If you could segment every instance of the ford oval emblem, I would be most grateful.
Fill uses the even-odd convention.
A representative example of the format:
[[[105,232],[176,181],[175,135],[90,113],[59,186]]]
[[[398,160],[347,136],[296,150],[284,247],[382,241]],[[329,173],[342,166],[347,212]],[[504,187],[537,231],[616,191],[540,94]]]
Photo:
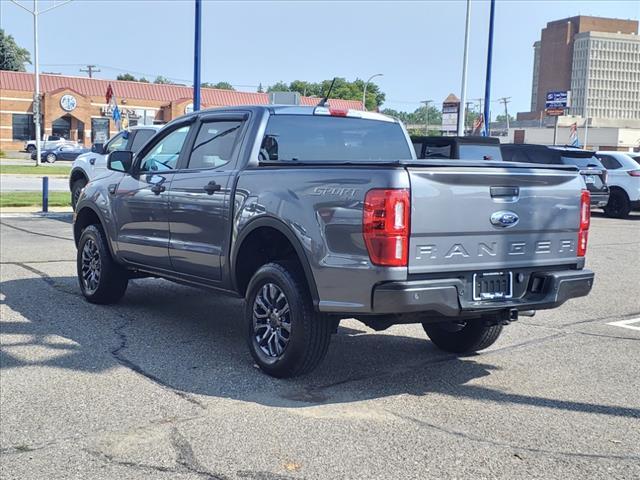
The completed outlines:
[[[519,221],[519,216],[515,212],[509,211],[499,211],[492,214],[490,218],[491,224],[497,227],[507,228],[515,226]]]

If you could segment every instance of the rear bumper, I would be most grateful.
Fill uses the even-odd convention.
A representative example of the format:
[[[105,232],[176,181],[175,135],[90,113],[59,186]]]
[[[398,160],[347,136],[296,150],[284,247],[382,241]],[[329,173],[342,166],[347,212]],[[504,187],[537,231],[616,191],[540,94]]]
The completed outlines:
[[[590,193],[590,201],[591,207],[601,207],[606,206],[609,200],[609,193],[607,192],[605,193]]]
[[[507,300],[485,301],[476,302],[470,298],[468,284],[458,278],[385,283],[375,287],[373,294],[373,313],[378,314],[409,313],[414,312],[429,312],[447,317],[457,317],[508,309],[525,310],[538,310],[555,308],[572,298],[586,296],[593,286],[594,274],[591,270],[564,270],[556,271],[535,272],[530,275],[521,296]]]

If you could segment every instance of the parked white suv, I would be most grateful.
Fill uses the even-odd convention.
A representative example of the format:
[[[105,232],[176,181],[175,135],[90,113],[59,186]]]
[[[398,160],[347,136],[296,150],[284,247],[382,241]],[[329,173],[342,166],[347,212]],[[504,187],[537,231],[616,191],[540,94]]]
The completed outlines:
[[[59,147],[65,145],[71,144],[76,145],[77,143],[66,139],[60,136],[48,135],[46,139],[40,142],[41,150],[45,150],[54,149]],[[26,142],[25,141],[24,150],[30,154],[36,151],[36,140],[30,140]]]
[[[633,159],[631,155],[623,152],[603,151],[597,151],[596,155],[608,172],[608,178],[607,182],[610,189],[610,197],[608,202],[604,209],[606,215],[611,217],[622,218],[626,218],[631,210],[640,210],[640,165]]]
[[[105,144],[99,143],[93,144],[90,152],[81,155],[73,162],[69,180],[69,186],[72,196],[72,205],[74,209],[78,198],[83,188],[91,181],[97,178],[114,174],[114,172],[107,169],[107,157],[112,151],[124,150],[137,152],[162,126],[148,125],[144,126],[136,126],[120,132],[114,136]]]

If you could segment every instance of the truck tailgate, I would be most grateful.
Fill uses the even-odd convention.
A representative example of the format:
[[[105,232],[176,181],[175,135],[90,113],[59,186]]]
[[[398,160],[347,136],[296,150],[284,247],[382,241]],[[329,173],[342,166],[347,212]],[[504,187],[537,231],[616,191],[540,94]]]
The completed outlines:
[[[585,187],[577,171],[556,170],[544,168],[525,168],[486,166],[407,166],[411,187],[411,231],[408,268],[410,274],[456,271],[482,271],[576,263],[576,249],[579,226],[580,192]]]

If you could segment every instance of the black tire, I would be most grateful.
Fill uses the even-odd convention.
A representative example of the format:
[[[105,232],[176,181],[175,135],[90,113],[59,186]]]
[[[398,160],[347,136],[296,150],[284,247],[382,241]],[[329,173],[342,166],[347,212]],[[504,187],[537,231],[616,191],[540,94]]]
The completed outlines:
[[[430,323],[423,323],[423,328],[430,339],[439,349],[449,352],[459,354],[466,354],[473,353],[491,346],[499,337],[503,328],[502,324],[494,325],[487,325],[484,320],[477,319],[469,321],[461,327],[454,324]]]
[[[26,151],[30,154],[32,154],[35,150],[36,152],[36,146],[32,145],[28,145]]]
[[[245,311],[246,337],[251,354],[257,364],[265,373],[278,378],[288,378],[308,373],[318,366],[326,355],[331,338],[332,324],[327,317],[319,314],[314,308],[305,277],[299,266],[293,262],[267,263],[257,271],[251,280],[247,289]],[[264,301],[271,295],[273,310],[263,309],[257,301],[259,294]],[[280,313],[275,319],[269,313],[266,318],[257,318],[268,311],[274,314],[278,313],[278,308]],[[284,300],[277,301],[280,292],[284,295]],[[276,287],[276,294],[272,293],[270,284]],[[268,350],[274,350],[271,355]]]
[[[80,288],[84,296],[89,302],[97,304],[108,304],[115,303],[123,297],[128,285],[128,276],[126,271],[114,261],[109,250],[105,233],[100,225],[91,225],[83,230],[79,241],[77,253],[77,272]],[[86,264],[87,257],[94,265],[98,265],[98,275],[91,277],[90,273],[93,266]]]
[[[608,204],[604,208],[604,212],[606,216],[614,218],[627,218],[631,210],[631,206],[630,201],[627,195],[623,190],[617,189],[613,189],[610,194]]]
[[[82,189],[86,186],[87,182],[84,178],[75,180],[72,184],[71,191],[71,201],[73,210],[75,211],[78,199]]]

